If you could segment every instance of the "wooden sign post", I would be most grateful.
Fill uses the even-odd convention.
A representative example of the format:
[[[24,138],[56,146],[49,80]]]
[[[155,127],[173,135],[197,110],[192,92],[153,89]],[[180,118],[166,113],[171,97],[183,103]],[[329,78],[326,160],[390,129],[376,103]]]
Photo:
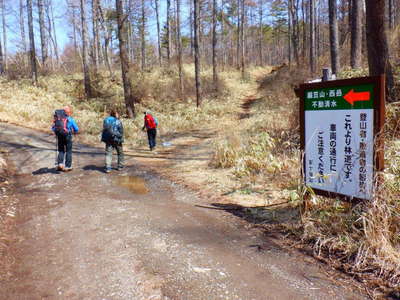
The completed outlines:
[[[369,200],[373,198],[377,171],[382,171],[384,167],[383,139],[381,135],[384,123],[385,109],[385,76],[377,76],[306,84],[302,84],[296,92],[300,99],[300,124],[301,148],[304,152],[302,171],[304,183],[318,194],[331,197],[343,197],[349,200]]]

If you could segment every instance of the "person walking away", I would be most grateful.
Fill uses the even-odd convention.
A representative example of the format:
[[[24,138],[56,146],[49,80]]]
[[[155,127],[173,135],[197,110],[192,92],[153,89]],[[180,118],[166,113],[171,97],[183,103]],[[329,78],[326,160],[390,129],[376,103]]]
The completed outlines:
[[[123,147],[122,145],[124,141],[123,132],[123,127],[122,123],[119,119],[119,113],[115,110],[111,110],[110,115],[104,119],[103,124],[103,128],[101,141],[105,143],[105,172],[107,173],[111,172],[112,157],[114,148],[117,152],[118,160],[117,170],[122,170],[124,166],[124,158]]]
[[[143,130],[147,130],[148,140],[150,151],[152,151],[156,146],[156,139],[158,123],[158,120],[148,112],[144,112],[144,125],[142,129]]]
[[[65,171],[67,172],[72,170],[72,158],[73,134],[76,134],[80,131],[76,122],[72,117],[72,110],[70,106],[66,106],[62,109],[56,110],[54,116],[54,120],[52,130],[56,136],[57,140],[57,148],[58,152],[57,161],[57,171]]]

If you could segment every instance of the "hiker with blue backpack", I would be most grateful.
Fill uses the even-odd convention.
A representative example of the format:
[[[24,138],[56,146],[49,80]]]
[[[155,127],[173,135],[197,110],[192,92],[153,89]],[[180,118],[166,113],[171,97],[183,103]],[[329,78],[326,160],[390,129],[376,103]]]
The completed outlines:
[[[103,124],[103,129],[102,134],[101,141],[105,143],[105,172],[107,173],[111,172],[112,157],[114,148],[117,152],[118,160],[117,166],[117,170],[122,170],[124,166],[124,158],[123,147],[122,145],[124,141],[123,132],[123,127],[122,123],[119,119],[119,113],[115,110],[111,110],[110,115],[104,119]]]
[[[156,146],[156,139],[158,122],[157,118],[156,118],[149,113],[145,111],[144,114],[144,125],[142,129],[143,130],[147,130],[148,140],[150,151],[154,151],[153,150]]]
[[[56,110],[54,116],[54,120],[53,124],[52,129],[57,139],[57,148],[58,152],[57,161],[57,171],[65,171],[67,172],[72,170],[72,148],[73,140],[72,135],[78,133],[79,129],[77,124],[75,120],[71,117],[72,113],[72,109],[68,106],[66,106],[62,109]]]

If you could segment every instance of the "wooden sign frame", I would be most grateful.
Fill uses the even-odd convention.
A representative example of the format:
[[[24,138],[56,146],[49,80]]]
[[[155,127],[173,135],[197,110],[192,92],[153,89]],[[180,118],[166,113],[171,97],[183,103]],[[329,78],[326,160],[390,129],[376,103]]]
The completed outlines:
[[[306,184],[306,175],[305,171],[306,165],[306,154],[305,150],[306,143],[305,138],[306,134],[305,121],[305,111],[306,91],[314,89],[339,88],[349,86],[368,84],[372,84],[373,86],[374,97],[373,102],[373,114],[374,118],[373,123],[373,172],[372,177],[374,181],[372,186],[376,186],[377,172],[384,171],[384,145],[383,130],[385,122],[385,75],[380,76],[366,77],[340,80],[311,83],[301,84],[298,89],[295,90],[296,94],[300,99],[299,115],[300,119],[300,147],[302,151],[302,165],[301,172],[304,184]],[[334,192],[332,192],[316,188],[312,188],[315,193],[324,196],[334,198],[338,198],[349,201],[364,201],[366,200]]]

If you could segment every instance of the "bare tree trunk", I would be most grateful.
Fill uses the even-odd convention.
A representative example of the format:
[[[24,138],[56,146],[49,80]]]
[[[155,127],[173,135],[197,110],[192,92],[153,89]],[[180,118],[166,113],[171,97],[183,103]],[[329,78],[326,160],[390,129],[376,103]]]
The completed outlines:
[[[92,96],[92,90],[91,85],[90,72],[88,60],[88,38],[87,33],[86,12],[86,0],[80,0],[81,14],[81,23],[82,45],[82,61],[83,65],[84,81],[85,91],[86,97],[91,98]]]
[[[8,57],[7,44],[7,27],[5,15],[6,14],[5,10],[5,6],[4,1],[6,0],[1,0],[2,18],[3,39],[3,55],[4,59],[3,64],[4,66],[4,70],[7,70]]]
[[[51,7],[51,0],[45,0],[44,6],[45,4],[45,9],[46,17],[48,25],[46,29],[48,36],[49,45],[48,43],[48,49],[50,52],[52,48],[51,45],[53,45],[54,53],[55,57],[56,55],[57,64],[58,62],[58,52],[55,46],[55,44],[53,36],[53,28],[54,22],[52,23],[51,15],[50,11]],[[54,61],[55,60],[51,59],[52,66],[53,71],[54,69]],[[50,59],[53,55],[53,53],[49,53]]]
[[[134,16],[132,16],[134,8],[133,9],[133,4],[134,0],[122,0],[123,10],[125,12],[127,20],[126,21],[126,25],[127,37],[126,42],[127,50],[129,61],[133,61],[134,59],[134,30],[133,28]],[[140,24],[138,23],[139,34],[140,32]],[[135,1],[135,3],[140,3],[137,1]]]
[[[24,11],[24,7],[23,0],[20,0],[19,7],[19,21],[21,36],[21,42],[23,53],[26,54],[27,50],[26,37],[25,32],[25,28]],[[24,62],[25,64],[25,61]]]
[[[30,49],[30,54],[31,72],[31,76],[34,83],[37,84],[38,82],[37,66],[36,61],[36,54],[34,37],[33,24],[32,4],[32,0],[27,0],[27,4],[28,22],[29,33]]]
[[[158,52],[158,56],[160,68],[162,65],[162,54],[161,49],[160,32],[160,28],[159,11],[159,5],[158,1],[160,0],[155,0],[155,8],[157,23],[157,36]]]
[[[182,60],[182,46],[181,33],[180,14],[180,0],[176,0],[176,20],[177,32],[178,60],[178,65],[179,81],[179,85],[180,95],[182,99],[183,97],[184,90],[183,79]]]
[[[128,20],[126,25],[127,29],[127,42],[128,56],[131,62],[135,60],[135,45],[134,28],[134,24],[133,26],[134,21],[134,17],[132,16],[133,12],[133,0],[128,0],[127,3],[126,9],[128,16]]]
[[[203,58],[203,59],[205,62],[208,57],[209,59],[208,52],[208,46],[206,49],[206,39],[204,36],[204,25],[205,25],[203,21],[203,14],[204,8],[203,8],[206,3],[204,0],[199,0],[198,20],[198,28],[199,48],[199,53],[204,53]],[[201,57],[201,54],[198,55]]]
[[[199,4],[199,0],[194,0],[194,41],[195,63],[195,75],[196,97],[196,103],[197,107],[199,107],[201,103],[201,92],[200,73],[200,69],[199,48],[199,9],[200,11]]]
[[[53,39],[54,47],[57,63],[58,66],[60,63],[60,61],[58,49],[58,44],[56,32],[55,23],[54,13],[52,0],[49,0],[49,4],[51,17],[51,21],[53,32]]]
[[[352,0],[352,6],[351,29],[351,66],[354,70],[361,67],[362,43],[362,31],[361,27],[362,13],[362,0]]]
[[[289,5],[289,14],[291,15],[292,25],[292,33],[291,37],[293,48],[293,54],[297,65],[301,64],[300,63],[299,54],[299,27],[298,16],[299,0],[290,0]]]
[[[92,0],[92,31],[93,37],[92,52],[93,64],[95,72],[97,72],[98,68],[99,54],[99,48],[98,50],[99,42],[98,19],[98,1],[100,0]]]
[[[98,6],[99,10],[100,24],[101,25],[104,36],[104,60],[111,77],[113,78],[114,76],[111,66],[110,59],[108,54],[108,50],[110,41],[110,36],[104,24],[105,22],[104,14],[101,5],[101,3],[100,2]]]
[[[389,29],[391,29],[391,31],[394,27],[395,20],[394,15],[395,15],[394,11],[395,9],[393,0],[388,0],[389,19]]]
[[[315,73],[316,71],[316,56],[315,37],[315,0],[310,0],[309,5],[310,11],[309,9],[310,23],[310,67],[311,73]]]
[[[388,102],[396,101],[394,91],[393,92],[394,83],[392,67],[389,60],[389,50],[386,32],[385,29],[385,0],[366,0],[366,22],[367,40],[368,56],[369,72],[371,76],[377,75],[386,74],[387,84],[386,88],[388,97]]]
[[[241,49],[241,53],[240,57],[241,57],[240,63],[241,67],[241,75],[243,80],[245,77],[245,41],[244,36],[245,16],[245,5],[244,1],[246,0],[241,0],[241,19],[240,24],[241,22],[240,31],[240,39]]]
[[[77,39],[77,33],[76,16],[75,7],[76,6],[72,5],[72,15],[73,35],[73,41],[74,45],[75,55],[79,53]]]
[[[222,0],[221,7],[221,43],[222,45],[221,50],[221,54],[222,58],[221,60],[222,70],[225,70],[225,66],[227,62],[227,58],[228,46],[226,42],[226,38],[227,34],[226,35],[225,31],[227,27],[225,25],[225,17],[226,17],[224,12],[225,2],[226,1]]]
[[[1,36],[0,38],[0,76],[4,75],[5,71],[4,70],[4,62],[2,49]]]
[[[127,114],[129,118],[133,119],[135,116],[135,99],[133,95],[132,87],[131,82],[131,76],[130,72],[128,51],[126,45],[127,37],[126,22],[127,18],[123,11],[122,0],[116,0],[116,5],[118,28],[118,37],[119,41],[120,57],[122,76],[125,102]]]
[[[263,0],[259,0],[259,40],[259,65],[262,66],[263,64],[263,42],[264,38],[263,27]]]
[[[144,71],[146,67],[146,49],[145,30],[145,1],[143,0],[141,2],[141,23],[140,27],[141,37],[141,70]]]
[[[194,43],[193,38],[194,40],[193,33],[193,4],[192,0],[188,0],[189,2],[189,10],[190,10],[189,14],[189,18],[190,36],[190,57],[193,58],[194,56]]]
[[[132,23],[131,24],[132,20],[129,16],[128,18],[127,29],[127,44],[128,54],[130,61],[134,61],[134,31]],[[132,0],[128,1],[131,2],[131,1]],[[131,4],[127,4],[129,5]],[[127,6],[129,7],[131,6]]]
[[[170,19],[170,1],[172,0],[167,0],[167,15],[166,26],[167,44],[167,57],[168,65],[170,64],[171,50],[170,46],[171,44],[170,24],[171,20]]]
[[[44,16],[44,7],[43,0],[38,0],[37,5],[38,3],[39,19],[40,39],[41,43],[41,47],[42,61],[43,67],[45,67],[47,63],[48,54],[47,43],[46,28]]]
[[[213,0],[212,24],[212,55],[213,75],[213,79],[214,89],[218,91],[218,84],[217,63],[217,52],[216,48],[217,44],[217,34],[216,30],[217,24],[217,16],[216,18],[217,10],[217,0]]]
[[[291,6],[293,5],[292,1],[294,0],[288,0],[287,5],[288,24],[288,33],[287,37],[288,43],[288,58],[289,66],[291,66],[292,58],[292,45],[291,41],[292,33],[292,23]]]
[[[318,59],[321,54],[320,44],[321,46],[320,39],[321,39],[320,34],[320,5],[320,1],[316,1],[314,16],[315,16],[315,20],[316,42],[315,41],[316,47],[316,63],[318,63]]]
[[[237,0],[237,35],[236,54],[236,58],[237,70],[240,70],[240,38],[241,30],[240,32],[241,27],[240,23],[241,18],[240,11],[241,4],[241,0]]]
[[[24,0],[20,0],[19,5],[19,22],[21,37],[21,42],[23,54],[23,65],[25,68],[29,60],[28,56],[27,58],[28,49],[26,41],[25,26],[25,21],[24,4]]]
[[[338,32],[337,9],[337,0],[329,0],[329,20],[330,42],[330,49],[331,59],[332,73],[337,75],[340,70],[340,58],[339,49]]]
[[[307,21],[306,20],[306,7],[305,2],[306,1],[302,0],[302,18],[303,22],[302,27],[303,38],[302,51],[302,59],[304,63],[306,59],[306,57],[307,42],[306,25]]]

